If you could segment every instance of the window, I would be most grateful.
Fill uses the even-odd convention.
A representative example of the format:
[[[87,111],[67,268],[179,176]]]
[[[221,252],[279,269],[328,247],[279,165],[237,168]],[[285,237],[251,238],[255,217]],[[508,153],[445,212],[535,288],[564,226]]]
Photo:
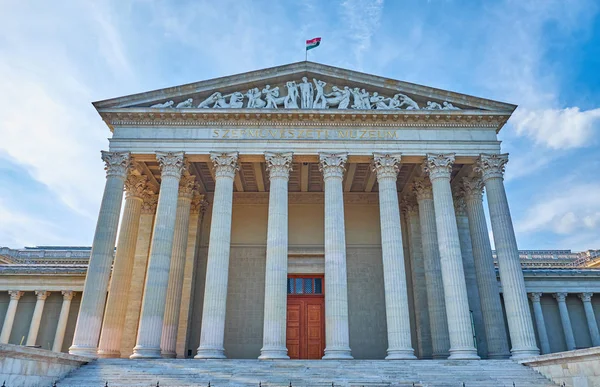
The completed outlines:
[[[296,295],[305,294],[309,295],[314,294],[322,294],[322,287],[323,278],[300,278],[294,277],[292,278],[288,278],[287,287],[287,293]]]

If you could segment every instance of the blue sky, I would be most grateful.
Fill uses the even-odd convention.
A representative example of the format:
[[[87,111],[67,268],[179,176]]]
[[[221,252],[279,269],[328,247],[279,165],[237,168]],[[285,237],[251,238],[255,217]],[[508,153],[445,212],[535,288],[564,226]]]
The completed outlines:
[[[309,60],[421,84],[518,104],[518,109],[500,134],[504,150],[511,154],[505,178],[519,246],[523,249],[579,249],[600,248],[600,54],[600,5],[595,0],[480,1],[426,0],[384,1],[238,1],[33,1],[3,2],[0,23],[0,246],[47,245],[51,244],[90,245],[105,179],[99,151],[107,148],[110,133],[91,105],[93,101],[304,60],[304,39],[322,36],[322,45],[309,53]]]

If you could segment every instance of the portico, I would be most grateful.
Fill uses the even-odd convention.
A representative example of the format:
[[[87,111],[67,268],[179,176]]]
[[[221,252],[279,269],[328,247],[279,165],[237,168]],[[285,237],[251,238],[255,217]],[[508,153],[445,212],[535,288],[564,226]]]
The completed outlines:
[[[230,357],[289,358],[286,339],[294,329],[306,330],[305,337],[323,341],[322,359],[383,358],[394,360],[434,357],[456,359],[523,357],[539,354],[503,181],[508,155],[502,154],[497,134],[516,106],[311,63],[301,63],[94,103],[113,133],[109,151],[103,152],[107,179],[71,353],[89,356],[152,358],[173,355],[195,343],[197,360]],[[325,106],[302,109],[271,94],[273,87],[290,87],[304,77],[325,84]],[[295,294],[287,278],[303,275],[310,280],[300,292],[324,298],[324,309],[306,309],[307,321],[291,328],[288,298]],[[511,344],[510,354],[481,197],[484,185],[496,244]],[[116,240],[124,188],[126,199],[112,275],[107,255]],[[136,344],[124,351],[125,332],[137,332]],[[145,272],[143,287],[132,284],[136,266]],[[317,295],[315,276],[322,276],[322,287]],[[260,88],[270,105],[260,106]],[[310,315],[324,328],[309,325]],[[473,310],[480,316],[471,323]]]

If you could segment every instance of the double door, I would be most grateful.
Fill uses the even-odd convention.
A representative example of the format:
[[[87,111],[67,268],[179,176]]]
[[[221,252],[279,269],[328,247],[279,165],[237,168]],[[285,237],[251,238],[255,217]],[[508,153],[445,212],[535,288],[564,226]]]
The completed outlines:
[[[323,276],[289,276],[288,281],[287,320],[287,343],[288,354],[291,359],[320,359],[324,356],[325,342],[325,316],[323,286]]]

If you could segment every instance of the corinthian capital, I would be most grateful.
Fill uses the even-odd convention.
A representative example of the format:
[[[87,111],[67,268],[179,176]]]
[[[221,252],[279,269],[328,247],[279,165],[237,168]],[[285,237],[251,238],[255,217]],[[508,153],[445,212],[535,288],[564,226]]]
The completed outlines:
[[[116,176],[125,179],[129,170],[131,162],[131,157],[129,152],[113,152],[101,151],[101,155],[102,159],[105,163],[105,168],[107,176]]]
[[[61,292],[63,296],[63,300],[67,300],[69,301],[73,299],[75,292],[70,290],[63,290]]]
[[[553,297],[559,302],[565,302],[568,295],[568,293],[564,292],[561,292],[553,294]]]
[[[161,170],[161,177],[167,176],[171,176],[179,179],[182,173],[186,167],[184,160],[184,152],[156,152],[156,156],[160,166]]]
[[[126,197],[131,197],[141,199],[144,192],[148,187],[148,177],[141,175],[135,175],[130,173],[125,182]]]
[[[151,191],[150,190],[146,190],[142,195],[143,202],[142,205],[142,214],[154,214],[156,211],[158,200],[158,195]]]
[[[36,291],[35,292],[36,296],[38,300],[46,300],[47,298],[50,294],[50,292],[45,290],[38,290]]]
[[[462,189],[458,189],[453,191],[453,202],[456,216],[465,216],[467,215],[466,210],[466,204],[464,195]]]
[[[319,165],[319,169],[323,174],[324,179],[332,177],[343,178],[344,173],[345,169],[345,164],[347,160],[347,153],[320,153],[319,155],[320,161]]]
[[[19,300],[22,296],[25,293],[21,291],[16,291],[10,290],[12,291],[8,291],[9,295],[11,300]]]
[[[214,153],[214,152],[210,154],[210,158],[213,163],[214,170],[216,178],[221,177],[227,177],[233,179],[235,176],[235,172],[239,169],[238,160],[238,152],[220,153]]]
[[[292,153],[276,153],[266,152],[265,154],[266,168],[268,172],[270,178],[289,178],[289,174],[292,169]]]
[[[541,292],[532,292],[534,293],[529,293],[529,298],[533,301],[531,302],[535,302],[539,303],[541,298],[542,294]]]
[[[203,194],[198,194],[195,190],[192,200],[190,209],[192,214],[199,214],[202,210],[203,203],[206,202],[205,199],[205,195]]]
[[[374,153],[374,159],[372,165],[372,170],[377,173],[378,180],[386,178],[392,178],[396,181],[399,170],[399,166],[401,158],[401,154],[394,154]]]
[[[583,301],[581,302],[591,302],[591,299],[593,295],[593,293],[587,292],[585,293],[581,293],[577,296]]]
[[[197,189],[197,185],[196,180],[194,175],[185,175],[180,178],[179,184],[179,197],[187,198],[191,200],[194,194]]]
[[[405,214],[409,216],[416,214],[418,214],[418,204],[417,204],[414,196],[412,195],[408,195],[410,196],[405,196],[401,199],[400,204],[400,210]]]
[[[508,162],[508,154],[481,154],[477,161],[474,171],[481,173],[484,182],[491,178],[503,178],[506,163]]]
[[[438,178],[451,178],[452,167],[454,163],[455,159],[455,153],[450,153],[448,154],[427,154],[425,164],[424,162],[423,168],[424,172],[428,173],[430,178],[432,181]]]
[[[462,177],[462,185],[461,189],[466,200],[477,200],[481,201],[484,187],[482,179],[478,176],[473,177]]]
[[[415,178],[412,184],[413,186],[413,190],[416,196],[417,201],[426,200],[433,200],[432,186],[430,181],[426,178],[420,178]]]

